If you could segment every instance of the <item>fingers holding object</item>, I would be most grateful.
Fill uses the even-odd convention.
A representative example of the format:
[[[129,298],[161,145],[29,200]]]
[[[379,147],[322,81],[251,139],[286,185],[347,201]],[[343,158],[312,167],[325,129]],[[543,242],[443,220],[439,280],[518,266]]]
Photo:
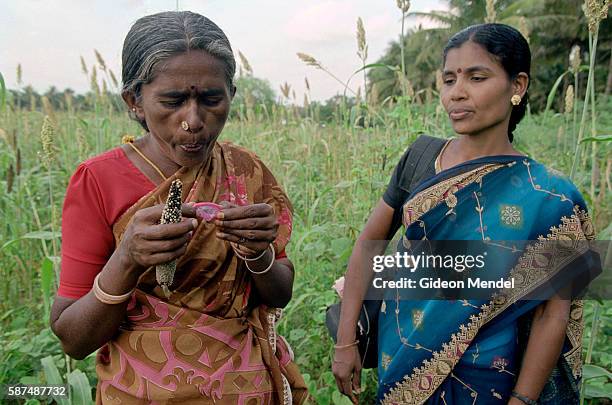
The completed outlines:
[[[271,216],[275,213],[271,205],[264,203],[260,203],[258,204],[254,204],[243,206],[234,206],[223,205],[224,209],[217,214],[217,219],[226,221],[231,220],[250,218],[259,218]]]
[[[353,374],[352,383],[352,392],[355,394],[359,395],[361,392],[361,367],[356,367]]]
[[[241,244],[236,243],[234,242],[230,242],[230,244],[234,250],[244,257],[252,257],[257,256],[260,252],[257,251],[249,248]]]
[[[181,212],[183,217],[193,218],[197,218],[197,213],[196,208],[193,202],[189,202],[191,203],[185,203],[181,205]]]
[[[142,222],[150,224],[157,224],[161,217],[165,204],[159,204],[154,206],[149,207],[138,210],[134,216],[136,222]],[[196,210],[192,203],[186,203],[181,205],[181,216],[189,218],[196,218]]]
[[[142,264],[146,266],[153,266],[169,262],[178,258],[184,254],[187,248],[185,244],[173,250],[165,251],[139,251],[133,252],[134,256],[138,258],[138,261]]]
[[[194,218],[183,218],[179,223],[158,224],[150,226],[143,230],[141,235],[143,239],[152,240],[162,240],[176,238],[193,231],[198,227],[198,221]]]
[[[237,229],[237,230],[260,229],[266,230],[269,229],[276,229],[278,226],[277,222],[275,218],[271,216],[265,217],[253,217],[245,219],[241,219],[231,220],[226,219],[222,220],[218,219],[214,222],[217,227],[227,230]]]
[[[225,229],[217,231],[217,237],[228,241],[237,243],[244,244],[248,242],[255,243],[259,243],[261,242],[267,244],[273,242],[276,236],[276,232],[268,230],[267,231],[255,230],[235,230]]]

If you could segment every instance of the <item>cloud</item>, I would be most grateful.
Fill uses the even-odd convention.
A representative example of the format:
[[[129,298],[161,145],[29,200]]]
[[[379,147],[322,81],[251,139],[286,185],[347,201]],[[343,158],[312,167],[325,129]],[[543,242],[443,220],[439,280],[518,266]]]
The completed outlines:
[[[340,41],[345,40],[354,36],[355,25],[355,20],[347,16],[354,14],[352,4],[348,1],[329,0],[297,9],[284,26],[284,30],[289,37],[295,40],[305,43],[314,43]]]

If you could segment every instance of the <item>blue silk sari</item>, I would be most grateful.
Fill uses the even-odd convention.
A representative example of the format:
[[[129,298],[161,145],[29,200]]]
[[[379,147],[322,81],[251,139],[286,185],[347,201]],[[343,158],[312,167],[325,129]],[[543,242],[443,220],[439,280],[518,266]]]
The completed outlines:
[[[379,319],[379,380],[378,401],[385,404],[506,404],[518,377],[526,328],[522,324],[543,300],[526,300],[527,295],[551,277],[535,270],[534,255],[548,253],[535,250],[513,252],[521,264],[508,268],[506,276],[512,274],[516,282],[515,288],[498,294],[494,299],[478,300],[399,300],[392,290],[386,292]],[[590,240],[594,239],[594,230],[583,199],[573,184],[560,174],[525,156],[491,156],[470,161],[441,172],[419,185],[403,207],[403,221],[406,231],[400,245],[420,240],[480,240],[487,241]],[[581,365],[582,301],[576,300],[572,302],[566,338],[560,359],[539,399],[540,403],[577,403]],[[568,262],[554,264],[554,254],[547,266],[561,273]]]

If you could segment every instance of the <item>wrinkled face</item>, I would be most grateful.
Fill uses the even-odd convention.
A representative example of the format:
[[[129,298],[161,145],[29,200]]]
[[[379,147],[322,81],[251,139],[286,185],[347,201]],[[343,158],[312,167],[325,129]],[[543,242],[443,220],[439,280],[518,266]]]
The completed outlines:
[[[152,82],[142,85],[140,100],[136,101],[136,114],[145,120],[150,133],[156,141],[164,157],[181,166],[191,167],[202,163],[209,155],[228,117],[233,90],[229,89],[225,76],[223,62],[203,51],[196,50],[173,56],[157,67]],[[184,129],[183,121],[187,122],[189,129]]]
[[[443,86],[440,94],[442,103],[449,116],[454,131],[459,134],[475,135],[494,128],[503,127],[506,133],[512,106],[510,100],[515,93],[521,95],[525,94],[516,83],[511,82],[506,72],[499,62],[480,45],[469,41],[458,48],[454,48],[448,51],[443,71]]]

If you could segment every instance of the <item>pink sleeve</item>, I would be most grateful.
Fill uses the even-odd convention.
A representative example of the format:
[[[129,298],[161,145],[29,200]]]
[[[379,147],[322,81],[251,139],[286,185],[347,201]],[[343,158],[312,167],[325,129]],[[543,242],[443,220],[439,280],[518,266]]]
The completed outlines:
[[[92,286],[94,278],[101,270],[114,250],[114,237],[112,231],[112,226],[108,223],[105,213],[103,199],[96,179],[87,166],[81,164],[73,175],[68,186],[62,213],[62,248],[60,281],[57,295],[65,298],[77,299],[88,293]]]

